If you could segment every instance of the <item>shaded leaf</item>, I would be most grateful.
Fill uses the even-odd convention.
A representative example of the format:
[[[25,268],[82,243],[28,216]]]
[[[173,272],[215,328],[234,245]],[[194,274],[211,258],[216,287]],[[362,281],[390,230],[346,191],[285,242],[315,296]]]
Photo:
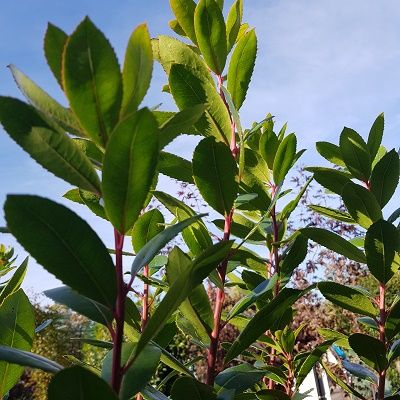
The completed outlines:
[[[296,152],[296,148],[297,140],[295,134],[292,133],[283,139],[283,141],[279,144],[276,155],[274,160],[273,169],[273,174],[274,180],[277,185],[282,183],[293,164]]]
[[[316,148],[319,154],[326,159],[331,162],[339,166],[345,167],[346,165],[343,159],[341,152],[340,147],[328,142],[320,141],[322,142],[316,142]]]
[[[176,155],[166,152],[161,152],[158,165],[158,171],[163,174],[171,178],[176,179],[183,182],[194,184],[192,168],[192,163],[189,161]]]
[[[175,381],[171,391],[171,400],[187,400],[187,396],[190,392],[191,399],[196,400],[216,400],[217,396],[213,392],[211,387],[200,382],[195,379],[188,377],[181,377]]]
[[[383,135],[384,127],[384,113],[380,113],[374,122],[370,130],[369,136],[368,137],[367,146],[372,160],[375,160],[374,159],[377,154],[381,144]]]
[[[345,185],[350,182],[350,178],[351,176],[347,173],[337,170],[329,168],[321,167],[310,167],[305,170],[312,172],[315,180],[321,185],[325,188],[334,193],[341,195]]]
[[[152,239],[158,234],[164,230],[164,218],[161,212],[157,209],[151,209],[140,216],[133,227],[132,232],[132,243],[134,251],[137,253]]]

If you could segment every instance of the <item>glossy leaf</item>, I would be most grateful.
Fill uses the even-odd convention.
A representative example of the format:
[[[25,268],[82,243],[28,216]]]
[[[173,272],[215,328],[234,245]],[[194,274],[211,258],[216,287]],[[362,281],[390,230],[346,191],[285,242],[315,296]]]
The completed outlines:
[[[85,132],[98,144],[105,146],[114,127],[118,121],[122,97],[122,80],[117,58],[112,47],[101,31],[86,17],[69,38],[64,51],[63,60],[63,86],[71,107]]]
[[[200,79],[189,69],[183,65],[176,64],[171,67],[169,78],[169,83],[172,94],[176,103],[181,110],[201,104],[205,104],[206,106],[204,115],[196,122],[195,127],[203,136],[213,136],[218,140],[223,142],[229,145],[232,132],[230,118],[228,111],[223,101],[215,89],[215,85],[204,78]]]
[[[137,253],[144,247],[146,243],[156,236],[158,234],[164,230],[164,218],[161,212],[157,209],[151,209],[140,216],[133,227],[132,232],[132,243],[134,251]]]
[[[277,151],[274,161],[273,168],[273,173],[274,181],[277,185],[282,183],[293,164],[296,152],[296,148],[297,140],[295,134],[291,134],[286,137],[283,140],[279,145]]]
[[[400,331],[400,301],[396,301],[390,308],[385,324],[385,331],[386,337],[388,340],[392,340]]]
[[[308,240],[306,236],[301,234],[296,237],[294,241],[290,247],[288,252],[284,258],[280,267],[280,271],[282,275],[289,275],[303,262],[307,255],[308,245]]]
[[[66,134],[54,129],[30,106],[19,100],[7,97],[0,97],[0,121],[4,128],[14,141],[22,147],[37,162],[55,175],[75,186],[98,193],[100,192],[100,182],[95,170],[90,162],[87,158]]]
[[[362,263],[366,263],[366,258],[363,252],[355,246],[345,239],[337,234],[327,230],[319,228],[309,227],[311,228],[302,228],[300,231],[307,237],[317,243],[352,260]]]
[[[191,162],[185,159],[173,154],[166,152],[161,152],[158,165],[158,171],[164,175],[177,180],[188,183],[194,184],[193,177],[192,166]]]
[[[216,400],[217,396],[213,392],[211,387],[200,382],[195,379],[188,377],[181,377],[175,381],[171,391],[171,400],[186,400],[189,393],[192,400]]]
[[[112,326],[113,316],[111,309],[87,297],[80,295],[67,286],[64,286],[44,291],[44,294],[56,303],[64,305],[95,322],[99,323],[107,327]]]
[[[35,325],[34,315],[32,307],[27,297],[23,291],[20,289],[6,298],[0,308],[0,343],[13,349],[28,351],[32,348]],[[12,364],[6,361],[0,361],[0,395],[3,396],[16,384],[25,369],[18,365]],[[0,352],[0,360],[2,358]]]
[[[244,34],[237,44],[233,52],[229,65],[228,73],[227,77],[228,81],[228,90],[231,96],[236,109],[239,110],[245,100],[247,92],[253,72],[257,53],[257,38],[254,29]]]
[[[277,137],[273,130],[271,126],[263,132],[260,138],[259,145],[259,151],[262,156],[267,163],[268,167],[272,170],[275,157],[279,146],[279,142]]]
[[[239,32],[241,24],[243,13],[243,0],[236,0],[232,5],[228,13],[226,22],[227,44],[227,52],[229,53],[236,42]]]
[[[239,365],[228,368],[224,370],[217,375],[215,379],[215,384],[220,388],[219,392],[227,390],[231,390],[236,394],[240,393],[247,389],[248,389],[261,380],[264,375],[265,375],[265,371],[256,368],[249,364],[245,363],[240,365]]]
[[[400,236],[399,232],[394,225],[383,220],[379,220],[371,225],[367,231],[365,238],[365,248],[367,263],[370,272],[379,282],[387,283],[396,271],[392,271],[392,265],[396,252],[400,247]]]
[[[370,190],[375,196],[382,209],[389,201],[395,192],[399,182],[399,170],[400,168],[399,155],[394,148],[382,157],[380,161],[374,167],[371,175],[370,184]]]
[[[343,201],[349,213],[358,224],[367,229],[374,222],[382,218],[382,211],[376,198],[368,189],[351,182],[344,186],[342,194]]]
[[[155,175],[159,152],[159,134],[157,124],[151,112],[145,108],[129,116],[119,123],[110,139],[104,158],[102,187],[106,212],[110,220],[120,233],[126,233],[136,221],[145,205]]]
[[[0,307],[4,300],[9,296],[16,292],[20,287],[25,277],[27,269],[28,263],[29,258],[27,256],[22,263],[15,271],[12,276],[7,282],[0,292]]]
[[[351,224],[355,224],[355,222],[351,216],[351,215],[346,212],[339,210],[312,204],[308,206],[312,211],[329,218],[339,221]]]
[[[118,398],[109,385],[105,381],[95,374],[87,369],[80,366],[73,366],[73,367],[65,369],[54,376],[49,385],[48,390],[48,400],[69,400],[74,399],[89,400],[93,399],[100,400],[117,400]]]
[[[183,30],[187,37],[189,37],[194,44],[198,44],[197,43],[196,35],[194,25],[194,14],[196,7],[196,3],[192,0],[170,0],[170,5],[173,12],[179,24]]]
[[[313,173],[314,179],[321,185],[325,188],[334,193],[341,195],[343,190],[344,186],[350,182],[350,175],[341,171],[329,168],[321,167],[311,167],[305,169]]]
[[[343,360],[342,365],[346,371],[350,372],[353,375],[361,379],[366,380],[375,384],[377,384],[378,383],[378,379],[376,375],[369,369],[362,365],[350,362],[346,360]]]
[[[97,235],[87,223],[70,210],[63,206],[47,199],[35,196],[8,195],[5,205],[5,214],[8,226],[16,238],[35,259],[49,272],[79,293],[111,308],[115,305],[116,294],[116,281],[113,262],[106,248]]]
[[[387,355],[388,361],[389,364],[395,360],[399,357],[400,357],[400,340],[396,340],[391,346]]]
[[[340,150],[344,161],[348,169],[354,177],[364,182],[368,181],[370,177],[372,160],[366,143],[358,133],[351,129],[345,127],[342,132],[340,138]]]
[[[368,365],[373,368],[378,372],[383,371],[387,368],[388,363],[386,357],[386,347],[384,343],[377,339],[373,337],[364,334],[358,333],[350,335],[348,340],[351,347],[358,356]]]
[[[141,249],[136,255],[131,268],[131,274],[134,275],[139,272],[141,268],[149,263],[159,252],[167,243],[180,233],[183,229],[187,227],[193,223],[198,219],[204,216],[206,214],[201,214],[189,218],[183,221],[169,227],[164,230],[158,234],[145,244]]]
[[[326,299],[339,306],[345,309],[358,314],[365,315],[375,318],[378,313],[376,306],[371,301],[363,292],[353,287],[342,285],[338,283],[328,281],[326,282],[320,282],[317,286],[321,293]]]
[[[152,75],[153,67],[153,56],[150,37],[146,24],[140,24],[134,31],[130,37],[126,51],[123,69],[122,78],[123,93],[120,117],[124,117],[135,111],[142,101],[149,87]]]
[[[316,148],[319,154],[326,159],[331,162],[339,166],[344,167],[346,166],[341,153],[340,147],[328,142],[321,141],[316,143]]]
[[[82,130],[76,118],[71,111],[61,105],[46,92],[42,89],[13,65],[9,66],[14,79],[19,88],[30,104],[42,113],[49,121],[49,125],[51,122],[55,123],[64,130],[72,134],[79,136],[83,136]]]
[[[58,27],[50,23],[48,23],[47,29],[45,34],[44,43],[44,51],[47,62],[54,76],[57,80],[60,86],[63,87],[62,76],[62,61],[63,51],[66,43],[68,39],[68,35],[62,30]]]
[[[208,66],[217,74],[221,74],[223,71],[225,66],[227,54],[227,47],[226,28],[221,8],[216,4],[215,0],[200,0],[196,7],[194,15],[194,27],[198,46]]]
[[[368,138],[367,145],[372,160],[375,160],[374,159],[377,154],[381,144],[383,135],[384,127],[384,113],[381,113],[376,119],[373,124],[370,131]]]
[[[237,196],[238,189],[237,176],[237,166],[228,147],[221,143],[216,142],[214,138],[206,138],[201,141],[195,149],[193,156],[193,175],[196,185],[205,201],[216,211],[224,215],[228,215]]]

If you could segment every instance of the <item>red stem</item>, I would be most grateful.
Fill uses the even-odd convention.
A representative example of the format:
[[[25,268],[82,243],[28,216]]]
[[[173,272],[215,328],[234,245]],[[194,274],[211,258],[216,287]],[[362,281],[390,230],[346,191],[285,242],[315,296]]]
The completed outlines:
[[[114,312],[115,326],[115,333],[113,343],[112,371],[111,380],[111,385],[114,391],[118,394],[120,389],[123,375],[123,368],[121,365],[121,357],[123,340],[124,324],[124,315],[126,291],[125,284],[123,278],[123,254],[122,254],[124,239],[124,235],[121,235],[115,228],[114,232],[115,240],[115,254],[116,262],[115,262],[117,281],[117,298]]]
[[[385,283],[380,282],[379,290],[379,308],[380,312],[379,321],[379,339],[386,347],[385,326],[387,315],[385,307],[385,302],[386,288]],[[379,373],[378,390],[378,400],[383,400],[385,396],[386,369],[385,369]]]

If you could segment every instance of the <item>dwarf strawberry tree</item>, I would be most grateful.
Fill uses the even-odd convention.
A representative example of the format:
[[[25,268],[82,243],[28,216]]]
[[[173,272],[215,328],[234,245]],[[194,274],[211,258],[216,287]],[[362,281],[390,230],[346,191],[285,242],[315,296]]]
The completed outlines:
[[[18,346],[0,348],[0,359],[9,364],[39,368],[54,374],[48,390],[48,399],[92,398],[107,399],[163,399],[168,398],[149,383],[160,361],[174,369],[179,376],[172,388],[171,399],[178,400],[195,393],[199,399],[304,399],[299,390],[302,381],[338,337],[331,337],[309,352],[297,352],[294,345],[301,328],[292,329],[292,305],[313,287],[295,288],[291,279],[294,270],[307,258],[308,239],[314,240],[346,256],[367,263],[373,275],[378,274],[383,286],[397,262],[398,229],[381,221],[381,211],[398,184],[398,154],[392,150],[372,168],[372,161],[379,149],[378,128],[367,147],[354,132],[343,137],[340,149],[330,144],[319,144],[318,149],[345,170],[312,168],[316,180],[340,195],[344,186],[351,200],[343,198],[350,214],[319,208],[333,219],[339,214],[350,223],[366,222],[371,211],[375,228],[365,238],[366,252],[329,232],[320,232],[312,227],[287,230],[289,220],[295,221],[297,206],[311,179],[293,196],[287,177],[305,150],[299,150],[295,133],[288,133],[286,124],[277,132],[271,114],[249,128],[242,127],[239,112],[246,98],[257,55],[256,31],[243,22],[243,0],[235,0],[225,12],[223,0],[170,0],[175,19],[169,23],[176,37],[162,35],[151,39],[146,25],[139,25],[129,38],[122,69],[108,40],[88,17],[70,35],[50,23],[45,36],[45,55],[49,66],[65,95],[69,106],[62,106],[13,65],[9,69],[28,102],[0,96],[0,120],[5,130],[32,158],[56,176],[74,186],[63,197],[83,205],[109,223],[115,238],[115,247],[108,250],[90,225],[67,207],[40,196],[9,195],[4,206],[7,228],[39,263],[66,285],[44,292],[50,298],[108,328],[111,342],[82,339],[91,345],[109,349],[100,372],[81,364],[66,368]],[[200,382],[188,368],[197,360],[178,361],[165,348],[179,328],[204,352],[208,370],[205,382]],[[196,186],[214,219],[211,223],[173,195],[157,188],[159,174]],[[140,106],[151,82],[153,61],[161,63],[167,77],[163,90],[171,95],[179,111],[164,111]],[[164,149],[183,133],[199,137],[190,162]],[[237,286],[245,295],[228,313],[224,306],[226,287]],[[242,331],[234,343],[220,343],[221,332],[228,323]],[[381,317],[369,315],[383,331],[390,316],[384,302],[384,289],[379,301]],[[341,296],[341,290],[358,290],[338,288],[332,283],[323,283],[318,287],[326,298]],[[158,209],[147,207],[153,198],[163,205],[174,218],[169,223]],[[181,233],[185,246],[176,246],[160,255],[165,246]],[[379,343],[387,349],[392,336],[380,332]],[[359,207],[354,196],[364,201],[374,197],[379,210],[364,202]],[[350,345],[368,339],[355,335],[349,339]],[[352,182],[353,177],[365,181],[367,190]],[[208,279],[213,302],[201,283]],[[377,245],[381,229],[391,229],[380,238],[383,245]],[[126,269],[127,256],[134,256],[130,269]],[[378,371],[383,382],[386,366]],[[384,279],[376,271],[384,268]],[[240,365],[227,365],[235,359]]]

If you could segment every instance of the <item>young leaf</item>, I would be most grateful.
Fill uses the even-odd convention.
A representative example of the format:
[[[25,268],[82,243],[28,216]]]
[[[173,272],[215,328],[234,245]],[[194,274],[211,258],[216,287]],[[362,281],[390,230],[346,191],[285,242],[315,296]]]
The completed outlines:
[[[385,344],[381,341],[373,337],[364,334],[358,333],[350,335],[348,340],[351,347],[360,358],[368,365],[373,368],[378,372],[383,371],[387,368],[388,364],[386,357],[386,348]]]
[[[0,307],[4,300],[9,296],[16,292],[20,287],[25,277],[28,264],[28,257],[26,257],[24,261],[22,263],[15,271],[12,277],[8,281],[2,289],[0,293]]]
[[[139,217],[132,229],[132,243],[134,251],[137,253],[152,239],[158,234],[164,230],[164,218],[161,212],[157,209],[151,209]]]
[[[114,127],[118,121],[122,97],[122,80],[117,58],[112,47],[101,31],[86,17],[69,38],[64,51],[63,60],[63,86],[72,109],[86,133],[98,144],[105,146]]]
[[[226,28],[221,8],[216,4],[215,0],[200,0],[196,7],[194,15],[194,27],[198,46],[208,66],[218,75],[222,74],[225,66],[227,54],[227,47]]]
[[[399,182],[399,168],[400,170],[399,154],[394,149],[384,155],[378,163],[374,167],[371,175],[370,184],[371,192],[374,194],[382,208],[389,202],[395,192]]]
[[[262,156],[267,163],[269,169],[272,170],[275,157],[279,146],[279,142],[277,136],[273,131],[272,126],[263,132],[260,138],[259,145],[259,151]]]
[[[84,136],[81,128],[77,120],[70,110],[64,107],[55,100],[13,65],[9,66],[16,83],[22,93],[28,101],[32,105],[49,119],[49,123],[53,122],[69,133],[79,136]]]
[[[377,280],[383,283],[387,283],[396,271],[392,271],[392,265],[396,252],[400,247],[400,236],[399,232],[394,225],[383,220],[379,220],[370,226],[366,233],[365,240],[365,248],[367,264],[370,272]]]
[[[331,162],[339,166],[344,167],[346,166],[341,153],[340,147],[328,142],[321,141],[316,143],[316,148],[319,154],[326,159]]]
[[[50,23],[48,23],[47,29],[45,34],[44,43],[44,51],[47,62],[54,76],[57,80],[61,88],[63,87],[62,76],[62,59],[64,48],[66,44],[68,39],[68,35],[62,30],[58,27]]]
[[[239,110],[245,100],[247,92],[253,72],[257,53],[257,38],[254,29],[246,33],[239,41],[235,48],[230,61],[227,78],[228,80],[228,90],[231,96],[236,109]]]
[[[106,248],[97,235],[87,223],[67,208],[50,200],[36,196],[8,195],[5,205],[5,216],[9,227],[15,237],[36,260],[49,272],[79,293],[111,308],[114,306],[116,297],[116,281],[113,262]]]
[[[176,155],[166,152],[161,152],[159,157],[158,170],[162,174],[174,179],[187,183],[194,184],[192,168],[192,163],[189,161]]]
[[[274,181],[277,185],[282,183],[293,164],[296,152],[296,145],[297,141],[296,137],[294,133],[292,133],[283,139],[283,140],[279,145],[274,161],[273,168],[273,173]]]
[[[229,53],[236,42],[239,32],[241,24],[243,13],[243,0],[236,0],[232,5],[228,13],[226,25],[227,41],[227,52]]]
[[[153,57],[150,36],[146,24],[140,24],[134,31],[130,37],[126,51],[122,76],[123,92],[121,110],[120,114],[122,118],[130,114],[136,110],[142,101],[149,87],[151,79],[153,67]]]
[[[14,141],[22,147],[37,162],[55,175],[74,185],[96,193],[100,193],[100,182],[95,170],[89,160],[66,134],[55,130],[34,110],[34,108],[19,100],[7,97],[0,97],[0,121],[4,128]]]
[[[367,229],[374,222],[382,218],[382,213],[378,202],[373,194],[365,188],[352,182],[350,182],[344,186],[342,193],[343,201],[349,213],[358,224]]]
[[[309,227],[311,228],[303,228],[300,230],[305,236],[319,244],[352,260],[362,263],[366,263],[366,258],[363,252],[355,246],[345,239],[338,235],[332,232],[319,228]]]
[[[134,275],[144,266],[148,264],[161,249],[171,240],[176,236],[185,228],[193,223],[198,219],[204,216],[206,214],[199,214],[201,215],[196,215],[176,224],[169,227],[164,230],[158,234],[145,244],[137,254],[132,264],[131,270],[131,274]]]
[[[180,36],[187,37],[187,35],[186,33],[178,22],[177,20],[170,20],[168,23],[169,27],[178,35]],[[164,89],[163,90],[164,92]]]
[[[384,127],[384,113],[381,113],[376,119],[373,124],[370,131],[368,138],[367,145],[372,160],[374,160],[377,154],[381,144],[383,135]]]
[[[206,202],[214,209],[218,212],[224,215],[228,215],[237,196],[238,191],[237,172],[237,165],[231,154],[230,149],[222,143],[216,142],[214,138],[210,137],[202,140],[197,146],[193,155],[193,176],[200,193]]]
[[[196,7],[196,3],[192,0],[170,0],[170,5],[173,12],[180,26],[183,30],[187,37],[189,37],[193,43],[197,45],[197,41],[196,36],[194,25],[194,15]]]
[[[347,173],[333,169],[329,168],[321,167],[310,167],[305,170],[312,172],[315,180],[321,185],[325,188],[334,193],[341,195],[345,185],[350,182],[351,175]]]
[[[378,313],[378,310],[368,297],[361,291],[355,288],[339,284],[331,281],[319,282],[317,286],[321,293],[326,299],[339,306],[345,309],[358,314],[365,315],[375,318]]]
[[[6,298],[0,308],[0,343],[10,348],[28,351],[30,350],[33,342],[35,323],[33,310],[27,297],[23,291],[20,289]],[[17,382],[25,369],[18,365],[12,364],[6,361],[0,361],[0,396],[4,396]]]
[[[145,204],[153,182],[159,155],[159,133],[156,121],[149,109],[145,108],[130,115],[119,123],[109,141],[104,158],[102,187],[106,212],[110,220],[120,233],[125,233],[133,226]]]
[[[355,131],[349,128],[345,127],[342,132],[340,138],[340,150],[344,161],[348,169],[354,177],[364,182],[369,181],[372,161],[367,145],[360,135]]]
[[[196,129],[204,136],[213,136],[218,140],[223,142],[229,147],[230,139],[232,134],[230,118],[228,111],[221,98],[216,91],[214,84],[205,79],[200,79],[189,69],[183,65],[176,64],[171,67],[169,77],[169,83],[173,97],[180,110],[181,110],[201,104],[206,104],[205,112],[195,125]]]
[[[193,378],[187,377],[181,377],[175,381],[171,391],[171,399],[176,400],[187,400],[188,393],[190,393],[190,397],[194,400],[216,400],[217,398],[216,393],[215,395],[211,387],[202,383]]]
[[[109,385],[105,381],[95,374],[87,369],[80,366],[73,366],[73,367],[65,369],[54,376],[49,385],[48,390],[48,400],[66,400],[75,399],[88,400],[92,399],[101,400],[117,400],[118,398]]]

